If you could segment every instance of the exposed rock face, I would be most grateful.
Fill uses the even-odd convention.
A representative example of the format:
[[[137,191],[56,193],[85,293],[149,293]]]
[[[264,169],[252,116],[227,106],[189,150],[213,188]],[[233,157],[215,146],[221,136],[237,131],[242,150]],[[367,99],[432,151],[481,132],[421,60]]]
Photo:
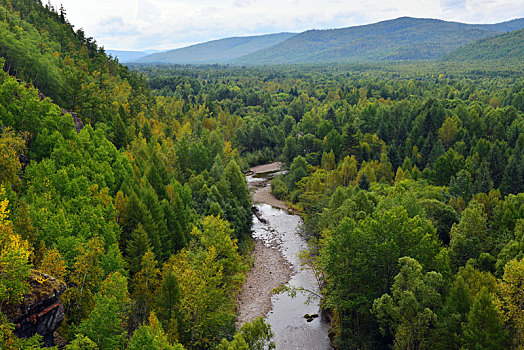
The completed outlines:
[[[75,128],[76,132],[78,133],[83,129],[84,125],[84,124],[81,119],[77,116],[77,113],[72,112],[71,115],[73,116]]]
[[[66,289],[66,284],[46,274],[33,270],[30,279],[31,290],[24,296],[24,300],[21,305],[8,309],[6,313],[10,321],[15,324],[15,328],[14,333],[20,337],[28,338],[36,334],[42,334],[45,346],[53,346],[53,333],[64,319],[64,311],[63,306],[59,298]]]
[[[69,114],[73,117],[74,125],[76,132],[78,133],[83,129],[84,125],[84,124],[76,112],[70,112],[63,108],[62,107],[61,115]]]

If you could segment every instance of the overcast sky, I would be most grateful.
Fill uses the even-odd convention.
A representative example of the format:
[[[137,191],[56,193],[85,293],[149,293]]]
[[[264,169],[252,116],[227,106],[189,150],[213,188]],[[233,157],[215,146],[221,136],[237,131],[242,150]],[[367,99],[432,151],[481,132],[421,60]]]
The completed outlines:
[[[403,16],[434,18],[471,23],[494,23],[524,17],[524,0],[363,0],[359,1],[349,0],[50,0],[57,8],[63,4],[70,22],[77,28],[83,28],[87,35],[94,37],[98,43],[108,49],[133,50],[160,49],[172,49],[210,40],[233,36],[241,36],[282,32],[299,32],[310,29],[338,28],[371,23]]]

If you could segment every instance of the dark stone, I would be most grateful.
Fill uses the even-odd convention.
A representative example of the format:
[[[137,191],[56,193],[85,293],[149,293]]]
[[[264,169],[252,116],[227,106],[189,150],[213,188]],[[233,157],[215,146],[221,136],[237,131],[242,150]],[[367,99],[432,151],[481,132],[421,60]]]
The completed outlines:
[[[43,338],[44,344],[48,347],[54,345],[53,334],[60,324],[64,319],[64,308],[59,298],[66,289],[66,284],[46,274],[33,270],[31,276],[30,283],[31,289],[24,297],[23,302],[19,305],[12,307],[4,311],[8,318],[15,326],[14,334],[23,338],[28,338],[36,334],[40,334]]]
[[[73,117],[75,129],[78,134],[83,128],[84,126],[84,124],[81,119],[77,116],[77,114],[73,112],[74,113],[71,113]]]
[[[304,315],[304,317],[305,318],[307,322],[312,322],[314,319],[319,317],[319,315],[317,314],[308,314]]]
[[[261,223],[266,224],[268,223],[266,219],[263,218],[259,210],[256,206],[252,206],[252,211],[255,216]]]

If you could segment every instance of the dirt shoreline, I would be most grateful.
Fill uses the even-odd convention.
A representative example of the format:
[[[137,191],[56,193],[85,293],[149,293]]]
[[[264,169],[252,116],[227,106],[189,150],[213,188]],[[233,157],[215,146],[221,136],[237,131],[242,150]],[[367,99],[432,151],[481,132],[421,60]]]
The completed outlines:
[[[274,197],[271,193],[271,188],[268,186],[259,189],[253,194],[252,199],[253,202],[268,204],[274,207],[286,210],[290,210],[289,209],[284,202]]]
[[[271,300],[271,291],[282,284],[288,282],[292,276],[293,270],[281,251],[276,247],[267,247],[262,240],[256,239],[252,256],[254,263],[252,268],[247,274],[243,289],[240,294],[237,302],[238,308],[238,319],[237,324],[239,327],[246,322],[248,322],[258,316],[266,316],[272,307]],[[255,202],[268,204],[283,209],[287,209],[284,203],[271,195],[269,186],[263,186],[256,189],[252,199]],[[281,167],[281,163],[278,162],[250,168],[256,174],[278,171]]]
[[[271,206],[286,210],[290,210],[289,209],[284,202],[278,199],[271,194],[271,190],[270,186],[264,186],[262,187],[257,187],[255,191],[252,195],[252,201],[258,203],[262,203],[271,205]],[[262,174],[271,172],[275,172],[281,170],[282,165],[281,161],[268,164],[252,167],[250,170],[255,174]]]
[[[278,249],[265,246],[261,240],[256,240],[252,256],[254,260],[254,265],[248,273],[241,293],[238,300],[238,326],[250,321],[256,317],[261,315],[265,317],[272,307],[271,300],[271,291],[282,284],[288,282],[292,274],[292,270],[282,254]]]
[[[282,166],[282,162],[274,162],[272,163],[255,166],[250,169],[253,173],[258,174],[272,172],[280,170]]]

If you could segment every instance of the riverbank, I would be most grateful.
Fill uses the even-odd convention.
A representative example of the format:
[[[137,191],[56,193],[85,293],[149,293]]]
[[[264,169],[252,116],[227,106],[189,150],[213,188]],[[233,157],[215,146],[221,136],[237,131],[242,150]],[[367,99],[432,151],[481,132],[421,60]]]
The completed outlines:
[[[279,164],[275,163],[251,169],[246,177],[254,203],[253,231],[252,235],[256,242],[253,254],[254,265],[248,275],[238,301],[239,325],[260,315],[265,317],[274,333],[273,340],[278,350],[332,350],[329,335],[329,322],[322,315],[320,308],[320,300],[314,297],[310,300],[308,297],[320,294],[318,282],[313,271],[303,264],[299,257],[299,253],[309,248],[306,240],[296,233],[303,221],[300,216],[289,210],[285,204],[274,205],[277,200],[270,194],[270,180],[282,173]],[[285,293],[271,294],[272,289],[284,283],[291,288],[303,288],[311,293],[298,293],[291,295]]]
[[[262,239],[255,239],[255,247],[252,253],[253,266],[247,274],[243,289],[238,298],[238,325],[240,326],[258,316],[266,316],[271,309],[271,291],[282,284],[288,282],[292,276],[293,270],[276,243],[266,245]],[[285,203],[280,201],[271,195],[267,180],[251,184],[253,189],[252,196],[252,202],[268,204],[279,208],[286,209]],[[279,171],[281,167],[281,162],[277,162],[251,168],[251,171],[255,174],[261,174]],[[254,220],[258,220],[255,216]]]
[[[260,315],[265,316],[271,309],[271,291],[282,284],[288,282],[292,273],[292,269],[285,259],[283,255],[278,249],[271,247],[267,247],[262,240],[257,239],[255,242],[255,247],[252,253],[253,262],[253,266],[247,274],[243,289],[239,297],[238,304],[239,311],[238,320],[238,325],[240,326]]]
[[[281,170],[282,164],[281,162],[274,162],[272,163],[255,166],[251,168],[250,167],[250,171],[256,174],[275,172]]]
[[[289,209],[284,202],[278,199],[271,194],[271,187],[267,185],[266,181],[261,182],[253,184],[254,191],[252,193],[252,201],[255,203],[262,203],[267,204],[280,209],[289,210]],[[280,171],[282,166],[282,162],[273,162],[275,163],[266,164],[253,167],[249,170],[256,176],[262,174],[273,173]]]

